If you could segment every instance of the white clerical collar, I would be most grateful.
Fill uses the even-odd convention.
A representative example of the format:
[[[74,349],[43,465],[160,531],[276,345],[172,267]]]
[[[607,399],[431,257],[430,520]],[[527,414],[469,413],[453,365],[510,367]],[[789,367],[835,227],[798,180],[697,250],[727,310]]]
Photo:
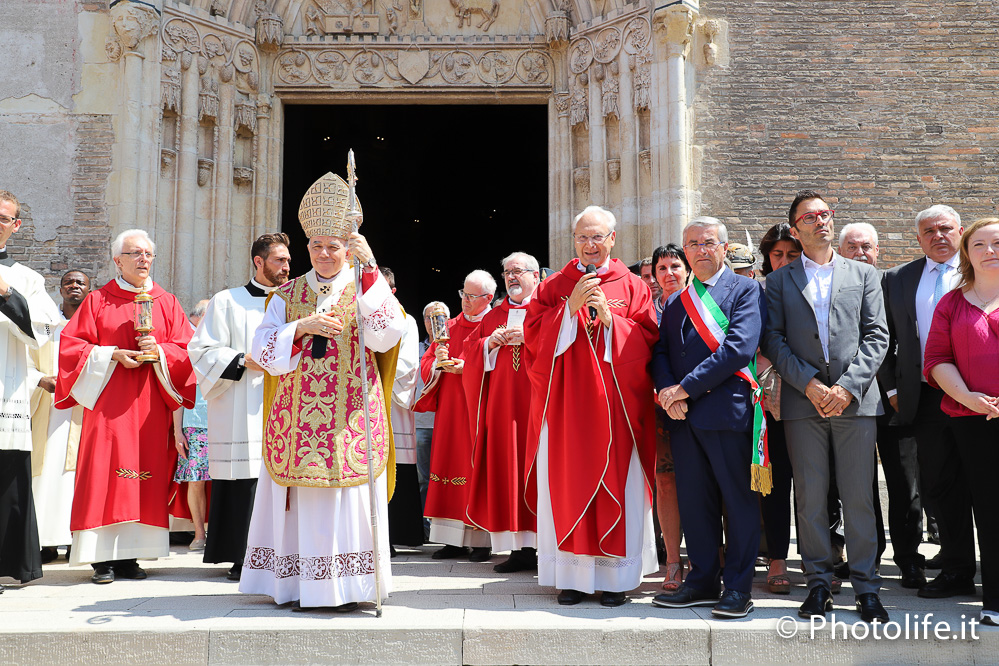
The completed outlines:
[[[510,306],[515,307],[522,307],[527,305],[533,297],[533,293],[525,297],[521,303],[517,303],[512,300],[508,294],[507,299]]]
[[[147,277],[142,287],[136,287],[125,280],[122,276],[117,276],[115,280],[119,287],[126,291],[134,293],[146,292],[151,291],[153,284],[151,278]]]
[[[487,305],[487,307],[479,314],[474,316],[470,316],[463,313],[463,316],[469,321],[474,323],[479,321],[492,309],[491,305]]]
[[[609,270],[609,264],[612,258],[608,257],[605,261],[601,266],[597,267],[597,274],[602,275]],[[581,261],[576,264],[577,269],[582,273],[586,273],[586,268]]]
[[[832,257],[828,263],[824,264],[820,264],[812,260],[803,253],[800,255],[805,269],[812,269],[816,270],[825,269],[831,269],[835,261],[837,255],[834,251]]]
[[[331,278],[325,278],[318,275],[314,268],[306,272],[306,279],[309,286],[317,293],[322,293],[325,291],[330,293],[343,291],[349,281],[353,279],[353,272],[342,268],[338,273]],[[321,290],[320,285],[330,285],[327,289]]]
[[[250,278],[250,282],[252,285],[268,294],[278,287],[276,286],[266,286],[258,282],[254,278]]]
[[[714,275],[701,283],[707,287],[714,287],[720,277],[727,267],[723,263],[721,267]]]

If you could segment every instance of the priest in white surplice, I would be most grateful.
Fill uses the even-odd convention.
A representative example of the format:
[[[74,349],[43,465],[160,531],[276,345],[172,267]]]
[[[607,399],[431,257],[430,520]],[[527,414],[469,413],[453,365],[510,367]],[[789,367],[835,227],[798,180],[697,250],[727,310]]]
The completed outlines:
[[[312,270],[271,292],[263,322],[254,336],[251,355],[271,375],[265,385],[264,464],[257,490],[240,587],[241,592],[269,595],[279,604],[291,602],[298,608],[332,607],[341,612],[355,609],[358,603],[386,597],[391,588],[386,505],[394,482],[394,458],[388,409],[399,343],[406,323],[399,305],[379,271],[367,241],[345,221],[347,186],[330,172],[312,186],[302,201],[299,216],[307,237]],[[366,399],[370,408],[379,551],[374,553],[362,402]],[[366,354],[368,395],[361,396],[360,353]],[[363,266],[361,294],[356,294],[353,269],[347,259]],[[360,348],[355,312],[358,307],[363,318],[365,349]],[[375,556],[379,558],[381,590],[375,591]]]
[[[7,255],[7,242],[20,226],[20,204],[11,192],[0,190],[0,491],[0,578],[11,576],[24,584],[43,575],[31,488],[31,460],[30,399],[32,388],[28,379],[27,357],[29,348],[37,348],[47,341],[59,319],[56,306],[46,293],[42,276]]]
[[[59,339],[61,331],[90,291],[90,279],[80,270],[70,270],[60,280],[60,292],[62,303],[59,322],[50,341],[40,348],[29,353],[29,385],[34,387],[31,406],[32,416],[32,484],[43,563],[52,562],[58,555],[56,547],[71,545],[70,519],[76,472],[77,453],[84,409],[78,405],[70,409],[55,409],[53,403],[58,367]]]
[[[282,233],[268,233],[257,238],[251,246],[251,257],[255,270],[254,276],[246,285],[222,291],[213,297],[187,349],[199,384],[208,405],[207,440],[212,493],[204,563],[233,563],[227,575],[230,580],[240,579],[261,459],[264,371],[250,353],[254,333],[263,319],[266,296],[275,288],[288,281],[290,264],[289,237]]]

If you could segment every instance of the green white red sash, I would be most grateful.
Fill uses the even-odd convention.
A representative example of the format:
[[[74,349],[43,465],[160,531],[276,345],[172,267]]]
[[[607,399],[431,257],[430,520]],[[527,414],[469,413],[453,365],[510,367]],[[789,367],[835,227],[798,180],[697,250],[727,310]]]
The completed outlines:
[[[681,300],[685,310],[695,329],[712,353],[720,347],[728,331],[730,322],[700,280],[694,277],[691,282],[681,293]],[[757,379],[755,354],[749,365],[734,373],[750,385],[754,406],[753,435],[753,456],[751,470],[751,488],[766,495],[772,490],[772,482],[766,428],[766,422],[763,410],[763,391]]]

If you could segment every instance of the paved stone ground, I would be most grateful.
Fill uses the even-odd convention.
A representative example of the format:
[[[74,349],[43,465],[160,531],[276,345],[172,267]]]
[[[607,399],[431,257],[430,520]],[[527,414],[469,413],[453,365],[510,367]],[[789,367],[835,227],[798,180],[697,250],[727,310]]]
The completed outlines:
[[[758,568],[753,593],[757,610],[744,620],[713,621],[709,609],[662,610],[649,603],[662,581],[662,575],[650,576],[624,607],[604,610],[592,596],[577,607],[558,607],[554,589],[539,587],[533,573],[503,575],[492,572],[492,563],[431,560],[432,546],[402,551],[392,562],[394,590],[379,619],[370,604],[347,616],[325,611],[294,613],[264,597],[240,595],[235,584],[225,579],[226,567],[200,563],[201,554],[175,547],[170,557],[145,564],[150,578],[99,586],[89,583],[90,568],[69,568],[63,559],[45,567],[45,577],[28,585],[8,587],[0,599],[0,664],[303,664],[307,663],[422,664],[613,664],[878,663],[999,663],[999,629],[977,627],[973,638],[967,620],[978,616],[981,596],[932,601],[901,588],[889,548],[882,565],[884,602],[897,626],[887,627],[888,638],[863,637],[868,625],[860,624],[849,582],[836,598],[835,619],[847,625],[832,639],[828,625],[811,637],[809,624],[788,619],[806,596],[796,552],[790,556],[792,595],[782,597],[765,592],[765,571]],[[934,638],[933,622],[948,621],[949,629]],[[938,548],[925,543],[921,549],[929,556]],[[930,617],[929,639],[921,622]],[[798,632],[783,639],[777,630]]]

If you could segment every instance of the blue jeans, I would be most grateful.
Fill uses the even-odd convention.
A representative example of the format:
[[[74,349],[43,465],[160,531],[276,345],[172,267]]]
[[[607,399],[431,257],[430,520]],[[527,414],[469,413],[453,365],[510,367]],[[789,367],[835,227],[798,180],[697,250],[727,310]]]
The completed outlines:
[[[417,452],[417,469],[421,498],[422,506],[425,508],[429,484],[430,472],[431,446],[433,430],[430,428],[416,428]],[[426,529],[429,529],[429,520],[424,519]]]

